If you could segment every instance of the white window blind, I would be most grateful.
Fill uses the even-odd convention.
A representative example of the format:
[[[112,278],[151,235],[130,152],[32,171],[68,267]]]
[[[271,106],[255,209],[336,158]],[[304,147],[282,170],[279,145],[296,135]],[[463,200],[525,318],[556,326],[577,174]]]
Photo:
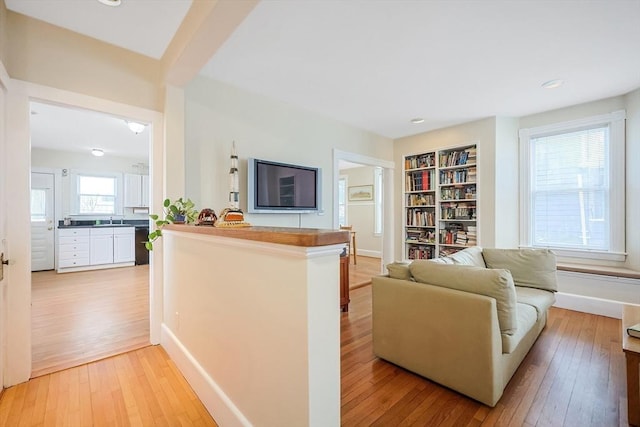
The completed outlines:
[[[609,129],[607,125],[595,128],[554,135],[532,138],[530,144],[532,164],[531,182],[532,220],[532,245],[608,251],[609,245],[609,163],[608,159],[609,143]]]
[[[552,248],[561,256],[611,261],[625,261],[625,203],[624,110],[613,113],[562,123],[520,130],[521,152],[521,198],[520,202],[521,226],[521,246]]]

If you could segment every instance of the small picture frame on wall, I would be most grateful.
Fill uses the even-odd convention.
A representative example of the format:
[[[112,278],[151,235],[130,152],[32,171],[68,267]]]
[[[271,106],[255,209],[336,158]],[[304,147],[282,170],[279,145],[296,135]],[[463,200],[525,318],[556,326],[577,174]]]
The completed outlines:
[[[352,186],[348,188],[348,197],[349,201],[368,201],[373,200],[373,185],[364,185],[360,186]]]

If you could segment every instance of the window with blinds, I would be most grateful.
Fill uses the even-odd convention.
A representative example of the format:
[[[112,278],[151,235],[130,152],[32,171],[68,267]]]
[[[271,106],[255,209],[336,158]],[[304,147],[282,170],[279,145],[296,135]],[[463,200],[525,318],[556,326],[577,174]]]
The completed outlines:
[[[522,225],[521,242],[522,246],[552,248],[567,256],[613,260],[624,260],[624,115],[613,114],[569,123],[521,131],[522,175]]]

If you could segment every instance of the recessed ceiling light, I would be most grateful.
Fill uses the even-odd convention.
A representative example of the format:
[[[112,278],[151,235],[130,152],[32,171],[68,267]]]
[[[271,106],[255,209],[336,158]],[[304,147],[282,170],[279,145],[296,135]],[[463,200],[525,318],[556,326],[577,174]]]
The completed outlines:
[[[546,89],[552,89],[557,88],[563,85],[564,81],[561,79],[553,79],[555,80],[550,80],[543,83],[541,86]]]
[[[425,120],[422,118],[414,118],[409,121],[414,124],[419,124],[424,122]]]
[[[97,157],[105,156],[104,155],[104,151],[101,149],[95,148],[91,150],[91,154]]]
[[[98,0],[100,3],[105,5],[115,7],[121,5],[121,0]]]

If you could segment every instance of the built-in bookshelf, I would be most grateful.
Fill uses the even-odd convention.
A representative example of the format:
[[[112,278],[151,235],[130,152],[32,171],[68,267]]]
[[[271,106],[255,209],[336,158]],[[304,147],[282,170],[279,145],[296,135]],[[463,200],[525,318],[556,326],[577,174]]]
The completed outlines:
[[[449,255],[467,247],[477,245],[477,146],[474,144],[404,156],[404,225],[403,229],[404,255],[405,259],[429,259]]]

